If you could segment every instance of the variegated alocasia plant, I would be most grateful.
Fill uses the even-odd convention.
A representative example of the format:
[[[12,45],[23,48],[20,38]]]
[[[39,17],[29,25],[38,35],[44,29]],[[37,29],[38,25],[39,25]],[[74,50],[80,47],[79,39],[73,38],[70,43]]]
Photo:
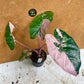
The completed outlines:
[[[24,50],[21,55],[19,59],[20,60],[24,58],[25,59],[26,57],[27,59],[29,55],[30,58],[30,54],[27,53],[31,53],[32,55],[32,51],[35,51],[38,55],[39,56],[41,52],[41,49],[47,44],[45,44],[41,46],[40,45],[40,41],[41,43],[40,39],[41,40],[44,40],[46,32],[49,27],[50,22],[53,20],[53,12],[51,11],[45,11],[45,12],[40,14],[36,16],[29,26],[29,31],[30,37],[31,39],[35,39],[37,35],[39,36],[39,47],[37,52],[36,49],[33,49],[23,44],[15,39],[12,33],[14,28],[15,28],[13,24],[10,22],[7,24],[6,29],[5,36],[6,42],[10,49],[13,50],[15,46],[15,43],[17,43],[27,48],[28,48],[28,50]]]
[[[35,66],[37,62],[44,62],[41,60],[43,59],[39,57],[42,55],[43,52],[43,56],[45,54],[46,56],[46,53],[41,49],[47,44],[48,51],[50,55],[54,60],[61,68],[67,72],[76,76],[79,72],[79,71],[81,64],[80,55],[80,51],[77,45],[73,39],[72,37],[71,37],[63,31],[60,29],[58,29],[54,30],[54,36],[50,34],[46,34],[46,32],[49,27],[50,22],[53,20],[53,12],[51,11],[47,11],[45,12],[40,14],[36,16],[29,26],[29,30],[30,36],[31,39],[35,39],[38,35],[39,37],[39,48],[37,49],[33,49],[23,44],[15,39],[12,33],[14,28],[15,28],[13,24],[10,22],[7,24],[6,29],[5,36],[6,42],[10,49],[13,50],[15,46],[15,43],[17,43],[29,49],[23,51],[19,59],[20,60],[27,59],[33,57],[33,58],[31,59],[36,61]],[[45,39],[46,39],[46,43],[44,45],[40,46],[40,42],[44,40]],[[39,63],[37,63],[41,65],[38,66],[40,66],[42,65]],[[38,56],[38,60],[37,58]]]
[[[71,36],[70,36],[60,29],[56,29],[55,31],[54,29],[54,36],[50,34],[48,34],[45,36],[46,40],[46,42],[48,50],[49,53],[57,64],[63,69],[67,72],[76,76],[79,72],[79,71],[81,64],[80,55],[80,51],[77,45]]]

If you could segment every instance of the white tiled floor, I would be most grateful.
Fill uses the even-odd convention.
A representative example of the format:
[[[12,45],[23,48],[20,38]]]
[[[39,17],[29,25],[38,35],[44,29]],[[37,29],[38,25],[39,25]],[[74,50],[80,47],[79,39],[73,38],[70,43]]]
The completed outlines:
[[[0,65],[0,84],[84,84],[84,49],[81,49],[81,56],[82,64],[81,66],[79,75],[76,77],[73,76],[65,72],[56,64],[54,62],[50,56],[48,55],[47,59],[42,67],[35,67],[33,66],[31,60],[29,59],[30,60],[26,60],[22,62],[17,61],[1,64]]]

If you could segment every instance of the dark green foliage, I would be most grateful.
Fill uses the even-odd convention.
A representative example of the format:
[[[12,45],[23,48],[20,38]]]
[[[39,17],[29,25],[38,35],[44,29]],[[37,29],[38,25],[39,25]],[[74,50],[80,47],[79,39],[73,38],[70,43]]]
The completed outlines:
[[[32,22],[31,23],[29,27],[30,37],[31,39],[35,39],[38,34],[40,30],[41,24],[42,26],[43,19],[47,19],[51,21],[53,20],[53,12],[51,11],[47,11],[45,12],[40,14],[36,16]]]
[[[5,37],[7,45],[8,45],[11,50],[13,50],[15,46],[15,45],[14,41],[13,36],[10,29],[9,22],[6,27]]]

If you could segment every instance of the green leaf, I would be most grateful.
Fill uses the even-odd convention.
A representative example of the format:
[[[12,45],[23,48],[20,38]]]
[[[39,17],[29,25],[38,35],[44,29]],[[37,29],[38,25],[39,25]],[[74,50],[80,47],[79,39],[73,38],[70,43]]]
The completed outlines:
[[[30,52],[32,51],[28,50],[24,50],[19,58],[19,60],[22,60],[30,58],[31,54],[30,56],[31,53]],[[30,54],[29,55],[29,53],[30,53]]]
[[[78,74],[79,73],[79,69],[81,65],[80,55],[80,51],[77,45],[71,36],[70,36],[66,33],[60,29],[59,30],[61,33],[63,37],[63,38],[64,39],[60,40],[61,39],[60,36],[59,36],[57,31],[55,29],[54,34],[54,35],[61,45],[59,47],[58,45],[59,48],[59,52],[60,50],[64,52],[65,52],[73,65],[74,66],[77,73]],[[54,45],[57,47],[57,44]]]
[[[10,23],[8,23],[6,27],[5,38],[7,44],[11,50],[13,50],[15,46],[15,44],[13,36],[11,30],[11,26],[9,24],[13,25]]]
[[[30,37],[31,39],[35,39],[38,34],[40,30],[41,24],[42,26],[43,19],[47,19],[51,21],[53,20],[53,12],[51,11],[47,11],[45,12],[40,14],[36,16],[32,22],[31,23],[29,27]]]

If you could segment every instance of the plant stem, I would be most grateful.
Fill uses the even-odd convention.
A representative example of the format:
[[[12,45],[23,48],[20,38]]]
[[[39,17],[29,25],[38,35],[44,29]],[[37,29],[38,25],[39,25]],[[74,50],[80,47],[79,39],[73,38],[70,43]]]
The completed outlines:
[[[40,48],[41,50],[46,44],[47,43],[43,44]]]
[[[24,47],[34,51],[37,53],[39,53],[37,51],[31,48],[26,45],[25,45],[17,40],[14,41]]]
[[[39,56],[42,48],[46,45],[46,43],[44,44],[39,48],[38,55]]]
[[[40,37],[38,35],[39,39],[39,48],[38,55],[39,57],[40,53],[41,49],[40,50],[41,42]]]
[[[15,41],[15,42],[29,49],[33,50],[33,49],[27,46],[20,42],[16,40]]]
[[[39,38],[39,49],[40,47],[41,41],[39,36]]]
[[[39,49],[38,53],[38,57],[40,55],[41,49]]]

